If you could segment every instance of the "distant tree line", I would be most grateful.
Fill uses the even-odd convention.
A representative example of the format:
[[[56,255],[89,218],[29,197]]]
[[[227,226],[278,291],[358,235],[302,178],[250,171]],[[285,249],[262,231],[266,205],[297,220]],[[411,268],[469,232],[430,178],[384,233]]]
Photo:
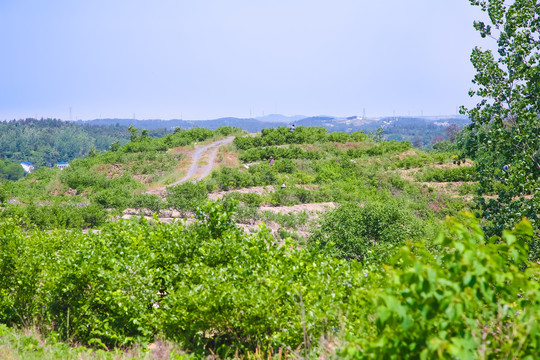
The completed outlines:
[[[51,165],[59,161],[67,161],[87,155],[92,150],[102,151],[108,150],[113,143],[118,142],[123,145],[128,142],[130,138],[128,127],[119,125],[109,126],[96,126],[76,124],[55,119],[30,119],[0,122],[0,159],[6,160],[17,163],[24,161],[32,162],[36,167]],[[148,137],[161,137],[171,132],[165,129],[154,129],[146,131]]]
[[[0,158],[0,179],[9,180],[17,180],[23,177],[24,175],[24,171],[20,164],[6,160],[7,161],[2,161]]]

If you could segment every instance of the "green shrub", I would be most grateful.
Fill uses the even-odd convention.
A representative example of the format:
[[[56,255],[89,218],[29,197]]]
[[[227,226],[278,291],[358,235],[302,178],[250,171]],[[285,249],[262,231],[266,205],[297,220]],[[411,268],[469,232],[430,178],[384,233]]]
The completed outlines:
[[[216,171],[212,171],[210,178],[206,180],[208,190],[210,191],[216,188],[220,190],[226,190],[245,187],[254,186],[254,181],[252,175],[247,171],[241,170],[237,168],[222,167]],[[250,171],[253,171],[250,167]]]
[[[194,183],[192,182],[185,182],[181,184],[167,188],[167,193],[166,198],[169,205],[182,213],[193,211],[198,207],[204,204],[208,195],[208,191],[205,184],[201,182]]]
[[[62,229],[93,228],[98,227],[104,224],[107,218],[107,213],[101,206],[82,203],[80,204],[67,204],[39,205],[30,204],[26,206],[14,205],[8,205],[0,213],[0,219],[6,219],[15,218],[19,220],[24,227],[31,229],[33,228],[45,230]]]
[[[431,151],[438,153],[443,152],[451,153],[452,152],[457,152],[457,146],[455,143],[448,141],[442,141],[434,144],[433,145]]]
[[[298,165],[293,161],[289,159],[282,159],[280,160],[276,160],[273,165],[275,169],[278,173],[283,173],[292,174],[298,171]]]
[[[363,260],[369,257],[374,248],[391,244],[398,244],[406,239],[417,238],[422,233],[418,220],[408,213],[396,203],[387,202],[385,203],[370,203],[363,205],[352,203],[347,203],[324,215],[321,222],[321,227],[316,230],[310,238],[309,244],[313,249],[327,250],[334,255],[341,258]],[[374,259],[379,261],[383,259]]]
[[[469,219],[466,225],[450,218],[445,235],[441,233],[437,242],[444,249],[436,257],[424,251],[420,256],[419,250],[424,248],[420,243],[403,248],[394,260],[394,266],[385,268],[385,276],[391,280],[384,291],[375,292],[372,299],[374,326],[374,333],[370,335],[361,334],[337,355],[358,359],[376,358],[395,359],[479,359],[501,359],[510,355],[514,358],[533,359],[539,357],[540,335],[537,323],[540,313],[538,274],[537,265],[524,269],[523,265],[527,263],[527,240],[534,236],[529,222],[521,222],[512,233],[505,231],[500,245],[489,244],[477,223]]]
[[[247,194],[242,194],[241,199],[241,201],[245,203],[248,206],[258,207],[263,201],[263,200],[262,196],[256,193],[245,193]]]
[[[243,162],[249,162],[268,161],[271,156],[277,159],[311,159],[313,160],[322,158],[322,154],[320,152],[309,150],[304,150],[297,146],[293,145],[289,147],[282,147],[272,146],[261,148],[250,148],[241,152],[238,159]]]
[[[90,197],[92,201],[101,206],[105,208],[122,209],[126,208],[130,203],[131,195],[129,190],[123,187],[116,187],[112,188],[108,188],[95,193]]]
[[[165,207],[165,204],[159,196],[154,194],[137,194],[132,197],[130,207],[141,209],[148,209],[153,211],[158,212]]]
[[[417,180],[423,182],[450,182],[471,181],[475,180],[477,175],[475,166],[458,166],[460,167],[448,168],[427,168],[422,172],[418,172],[416,175]]]

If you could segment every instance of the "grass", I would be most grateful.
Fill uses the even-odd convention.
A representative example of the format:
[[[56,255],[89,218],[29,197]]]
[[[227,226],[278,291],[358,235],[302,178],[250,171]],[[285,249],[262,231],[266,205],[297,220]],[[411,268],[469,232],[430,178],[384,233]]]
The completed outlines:
[[[36,329],[12,329],[0,323],[0,359],[5,360],[166,360],[178,360],[197,359],[202,357],[194,354],[190,354],[182,351],[179,345],[169,341],[157,340],[150,344],[140,344],[124,349],[117,348],[109,350],[92,349],[76,344],[69,344],[58,340],[53,332],[46,338]],[[232,354],[226,358],[259,360],[268,359],[327,359],[334,358],[336,347],[340,345],[336,339],[330,339],[321,338],[319,346],[308,349],[301,348],[295,349],[280,348],[276,349],[270,349],[270,353],[257,348],[254,352],[248,352],[244,355]],[[295,236],[284,231],[279,234],[284,237]],[[209,355],[202,359],[217,359],[217,356]]]
[[[73,359],[82,360],[126,360],[131,359],[135,360],[158,359],[181,359],[194,358],[179,350],[179,347],[170,342],[158,341],[148,345],[140,344],[134,346],[126,349],[98,350],[92,349],[74,344],[70,344],[59,341],[56,337],[55,333],[50,333],[48,337],[44,337],[37,329],[13,329],[0,324],[0,358],[4,360],[58,360],[56,359],[69,360]]]

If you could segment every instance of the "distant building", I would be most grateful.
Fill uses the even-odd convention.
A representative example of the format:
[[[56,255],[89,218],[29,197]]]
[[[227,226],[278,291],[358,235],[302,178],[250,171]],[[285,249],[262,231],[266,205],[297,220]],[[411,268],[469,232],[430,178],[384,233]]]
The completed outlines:
[[[25,172],[30,173],[32,173],[34,169],[34,167],[32,163],[25,161],[24,161],[20,163],[20,164],[23,168]]]
[[[70,165],[68,163],[64,162],[59,162],[55,165],[62,170],[68,167],[70,167]]]

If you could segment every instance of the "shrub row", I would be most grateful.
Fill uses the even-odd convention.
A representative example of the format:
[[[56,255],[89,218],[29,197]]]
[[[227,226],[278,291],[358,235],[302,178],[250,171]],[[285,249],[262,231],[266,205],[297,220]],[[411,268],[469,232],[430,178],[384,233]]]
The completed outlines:
[[[264,160],[268,160],[271,156],[277,159],[308,159],[315,160],[323,158],[323,154],[320,152],[302,149],[296,146],[284,147],[269,146],[264,148],[253,148],[242,151],[239,156],[239,160],[243,162],[252,162]]]
[[[330,242],[320,251],[309,251],[289,242],[279,246],[264,229],[256,235],[244,235],[232,222],[233,209],[217,202],[199,210],[196,223],[189,229],[180,224],[150,226],[143,221],[110,223],[98,234],[85,234],[78,232],[26,232],[12,219],[0,219],[0,322],[10,326],[35,326],[77,343],[103,348],[121,347],[137,341],[152,341],[157,337],[173,340],[203,356],[211,351],[222,359],[256,350],[272,357],[271,348],[315,348],[321,338],[343,339],[336,351],[336,357],[373,358],[499,358],[511,353],[516,358],[538,358],[540,345],[540,293],[538,265],[527,262],[527,241],[533,234],[530,224],[522,221],[514,232],[505,232],[499,243],[486,242],[479,226],[471,219],[465,219],[466,225],[451,218],[439,238],[440,252],[432,255],[421,242],[400,246],[395,257],[372,266],[336,258]],[[379,227],[369,215],[384,216],[384,208],[375,208],[358,214]],[[369,241],[372,235],[366,227],[360,235]]]
[[[376,145],[366,149],[347,149],[347,155],[353,158],[356,158],[366,156],[378,156],[386,154],[392,154],[401,153],[408,150],[412,148],[411,143],[407,141],[398,141],[392,140],[388,142],[378,142]]]
[[[418,172],[416,175],[417,180],[423,182],[451,182],[472,181],[476,180],[477,173],[476,172],[476,168],[473,166],[458,166],[460,167],[448,168],[425,168],[423,172]]]
[[[298,126],[295,130],[291,132],[288,127],[279,127],[275,129],[263,129],[260,137],[244,136],[246,137],[238,137],[234,140],[234,144],[241,150],[247,150],[252,148],[291,144],[311,144],[325,142],[337,142],[364,141],[368,139],[367,135],[362,132],[345,133],[341,132],[328,133],[326,129],[322,127],[310,127]]]

